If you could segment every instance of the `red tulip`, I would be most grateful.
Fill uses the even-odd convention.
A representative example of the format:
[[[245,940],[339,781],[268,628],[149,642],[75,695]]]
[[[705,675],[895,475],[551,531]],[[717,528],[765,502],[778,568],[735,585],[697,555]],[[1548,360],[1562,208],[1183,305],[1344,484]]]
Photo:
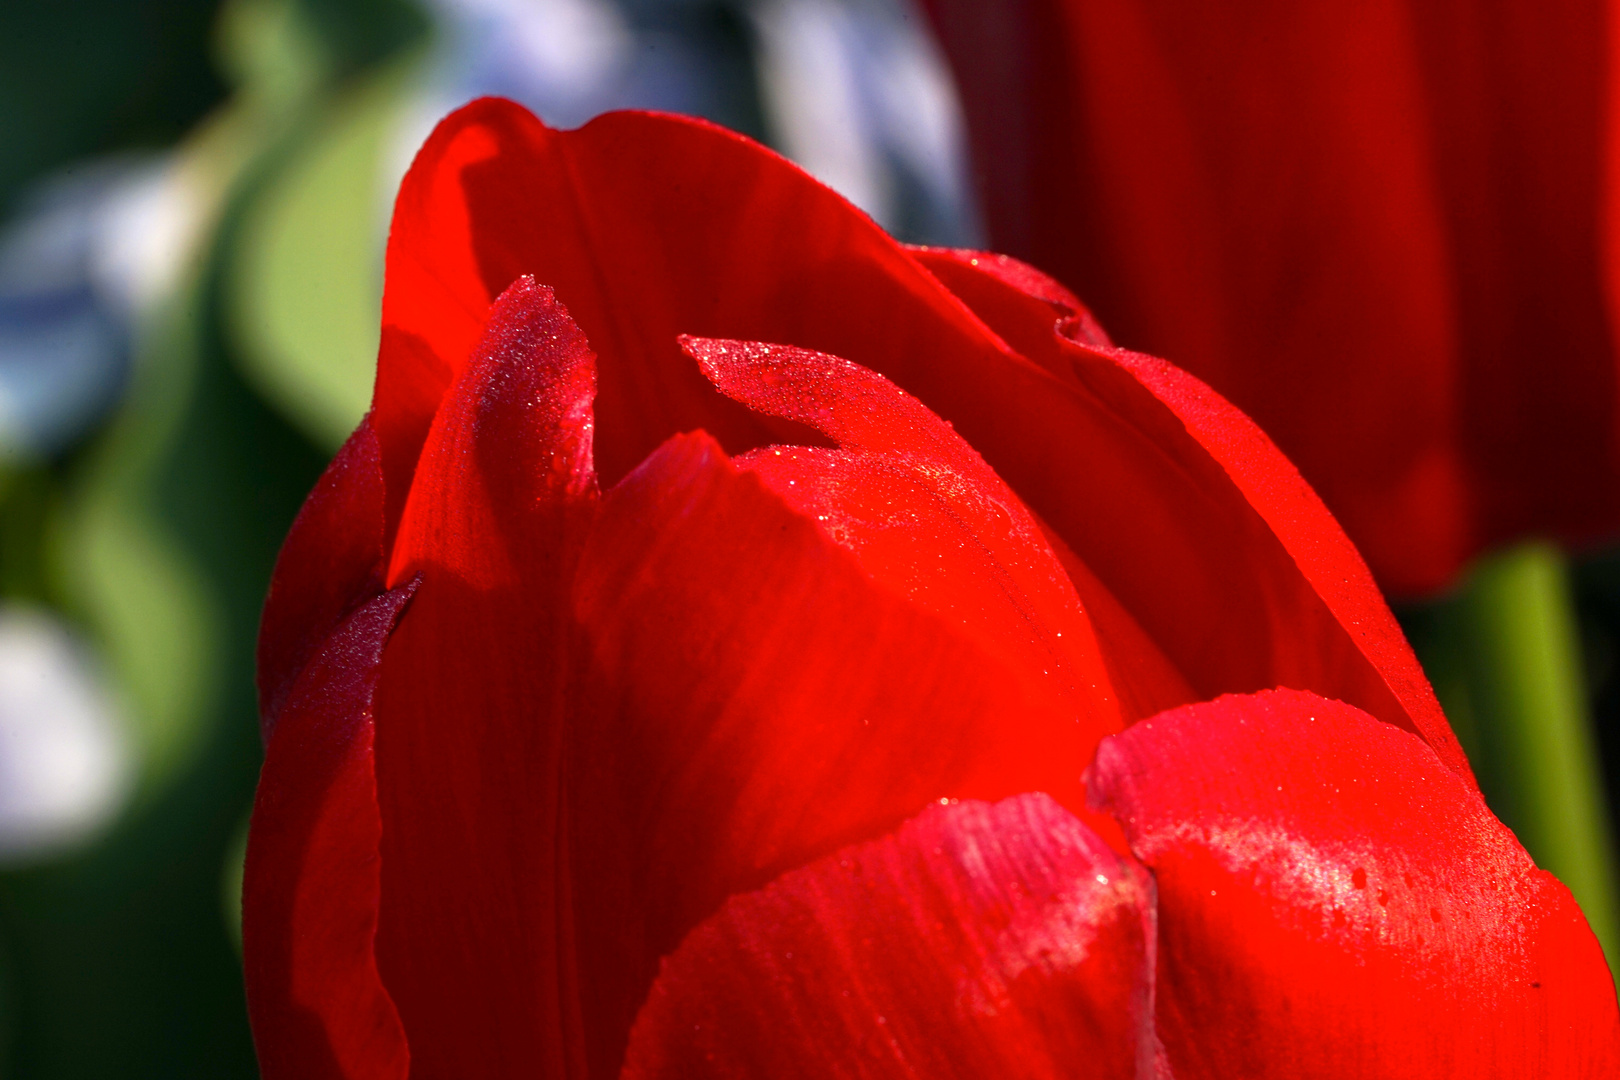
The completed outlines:
[[[1162,362],[1111,347],[1071,295],[1027,267],[995,256],[903,248],[805,173],[746,140],[697,121],[622,112],[557,133],[509,102],[480,101],[442,123],[403,182],[391,237],[374,408],[316,488],[285,544],[264,616],[260,678],[267,743],[243,890],[249,1008],[266,1077],[1030,1076],[1607,1075],[1620,1064],[1620,1020],[1601,952],[1569,896],[1488,813],[1425,680],[1356,553],[1296,472],[1249,421],[1197,381]]]
[[[1616,348],[1612,121],[1614,16],[1609,3],[1254,3],[1186,8],[1137,0],[928,0],[963,92],[994,245],[1044,268],[1085,297],[1119,341],[1172,359],[1253,416],[1321,493],[1389,591],[1416,595],[1443,586],[1480,550],[1529,534],[1583,543],[1620,534],[1620,355]]]

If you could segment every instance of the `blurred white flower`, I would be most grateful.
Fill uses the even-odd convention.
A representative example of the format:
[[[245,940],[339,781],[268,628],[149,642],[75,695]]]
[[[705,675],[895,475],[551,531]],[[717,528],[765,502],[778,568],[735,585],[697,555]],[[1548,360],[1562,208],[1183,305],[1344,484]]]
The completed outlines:
[[[498,94],[518,99],[547,114],[547,119],[561,126],[575,126],[601,110],[603,101],[615,95],[634,50],[634,34],[615,6],[600,0],[431,0],[448,40],[450,94],[462,100],[482,94]]]
[[[891,232],[909,239],[954,246],[978,246],[980,233],[969,187],[964,123],[948,67],[914,6],[905,0],[755,0],[750,9],[758,33],[760,90],[773,137],[783,152],[860,207]]]
[[[554,125],[572,128],[618,103],[634,50],[635,36],[615,5],[605,0],[428,0],[427,6],[436,23],[438,43],[433,61],[404,117],[387,172],[396,183],[417,149],[444,114],[481,95],[503,96],[521,102]]]
[[[521,102],[554,126],[573,127],[610,108],[644,108],[701,115],[726,123],[739,111],[738,95],[748,96],[776,147],[901,237],[930,243],[966,246],[980,242],[980,230],[968,180],[965,128],[948,67],[911,0],[430,0],[441,39],[437,58],[401,128],[388,177],[396,182],[438,118],[471,98],[492,93]],[[728,53],[726,35],[716,33],[729,15],[742,32],[742,63]]]
[[[131,745],[118,713],[89,654],[61,624],[41,611],[13,606],[0,607],[0,858],[10,861],[46,855],[88,837],[112,818],[128,798],[134,774]]]
[[[80,436],[115,402],[126,380],[137,322],[144,311],[173,288],[200,224],[200,205],[171,157],[155,159],[111,158],[79,164],[42,183],[0,233],[0,457],[45,457],[63,450]]]

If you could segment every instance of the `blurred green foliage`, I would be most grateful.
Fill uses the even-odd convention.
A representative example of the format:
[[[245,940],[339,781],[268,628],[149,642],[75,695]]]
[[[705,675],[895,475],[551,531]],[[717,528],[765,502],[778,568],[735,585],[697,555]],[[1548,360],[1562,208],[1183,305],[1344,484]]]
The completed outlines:
[[[226,1077],[255,1075],[234,927],[222,914],[221,887],[230,891],[260,760],[252,661],[258,618],[276,551],[299,505],[327,459],[342,410],[327,405],[313,441],[260,393],[267,384],[230,327],[249,243],[284,247],[312,206],[281,194],[343,103],[424,31],[422,16],[399,0],[235,0],[215,19],[213,5],[69,4],[60,9],[24,6],[0,14],[0,100],[28,102],[18,72],[43,71],[35,91],[63,84],[62,98],[5,133],[0,182],[15,187],[60,161],[139,137],[159,141],[185,131],[220,93],[200,39],[211,34],[234,93],[189,135],[180,153],[217,202],[212,229],[183,287],[142,329],[131,392],[106,430],[62,460],[19,467],[0,477],[0,594],[52,605],[90,634],[113,669],[142,752],[139,790],[130,808],[108,833],[70,855],[0,873],[0,1077]],[[373,334],[380,283],[365,283],[344,312],[356,334]],[[369,383],[350,370],[333,384],[349,412]],[[21,40],[31,52],[24,70],[5,59]],[[166,72],[151,90],[140,89],[144,65]],[[44,140],[33,133],[55,124],[73,128]],[[357,264],[374,263],[376,253],[352,245]],[[180,85],[211,88],[185,98]]]
[[[44,172],[88,155],[132,147],[158,147],[172,144],[223,97],[227,88],[211,62],[209,44],[220,0],[167,0],[157,3],[122,0],[7,0],[0,8],[0,214],[8,210],[27,183]]]
[[[282,159],[245,216],[243,240],[234,250],[227,316],[246,375],[263,394],[327,450],[336,450],[369,407],[379,335],[382,286],[381,244],[392,199],[382,188],[406,86],[419,66],[419,56],[411,52],[350,81]]]
[[[1613,830],[1583,656],[1579,606],[1567,557],[1551,544],[1530,542],[1481,559],[1451,596],[1404,612],[1406,629],[1494,812],[1513,829],[1537,863],[1571,888],[1614,966],[1620,966],[1620,907],[1617,903]]]

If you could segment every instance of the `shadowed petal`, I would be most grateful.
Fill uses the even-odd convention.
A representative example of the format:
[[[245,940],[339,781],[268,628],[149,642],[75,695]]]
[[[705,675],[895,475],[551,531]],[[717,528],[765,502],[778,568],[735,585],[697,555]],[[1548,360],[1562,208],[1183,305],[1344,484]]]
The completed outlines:
[[[245,980],[259,1063],[266,1080],[407,1080],[410,1052],[395,1006],[379,976],[374,951],[379,895],[378,849],[382,826],[377,806],[373,751],[373,701],[384,645],[415,588],[410,583],[375,598],[351,615],[316,654],[291,693],[269,744],[254,809],[243,886],[243,940]]]
[[[963,92],[994,247],[1032,261],[1080,292],[1122,344],[1166,357],[1211,384],[1265,428],[1333,508],[1387,589],[1407,594],[1444,588],[1476,552],[1529,533],[1588,543],[1620,530],[1620,375],[1614,337],[1614,11],[1607,2],[1470,4],[1375,0],[1352,7],[1271,2],[1190,11],[1140,0],[927,0]]]
[[[1230,672],[1248,663],[1209,638],[1190,613],[1206,604],[1228,604],[1229,628],[1250,620],[1244,652],[1252,656],[1253,642],[1269,639],[1273,651],[1270,684],[1299,686],[1351,702],[1389,722],[1420,734],[1451,769],[1472,785],[1472,772],[1414,655],[1358,553],[1313,491],[1258,427],[1202,382],[1160,359],[1086,342],[1086,329],[1062,287],[1028,266],[1014,274],[1004,257],[976,262],[973,252],[918,250],[917,257],[961,289],[982,317],[1055,377],[1107,400],[1118,416],[1157,434],[1160,445],[1183,466],[1157,480],[1163,486],[1199,473],[1206,479],[1200,490],[1184,490],[1178,516],[1233,489],[1283,548],[1314,595],[1304,594],[1265,563],[1266,541],[1212,529],[1198,537],[1180,525],[1137,538],[1129,551],[1099,551],[1090,533],[1079,540],[1088,568],[1112,569],[1124,558],[1138,563],[1145,557],[1168,572],[1156,579],[1125,571],[1105,575],[1116,594],[1208,697],[1234,687],[1205,681],[1205,664],[1218,656]],[[1240,600],[1217,599],[1225,584],[1214,568],[1192,580],[1170,569],[1224,556],[1229,575],[1252,595]],[[1122,473],[1139,472],[1141,463],[1121,461]],[[1182,585],[1174,595],[1160,590],[1171,579]],[[1124,533],[1096,537],[1117,544]]]
[[[426,441],[393,551],[391,580],[421,575],[412,615],[389,642],[377,699],[377,778],[384,829],[378,960],[411,1040],[413,1076],[561,1076],[574,1055],[561,927],[559,778],[568,668],[567,582],[595,492],[591,453],[594,358],[582,335],[547,289],[525,279],[514,283],[492,310],[482,343],[445,398]]]
[[[359,604],[383,589],[383,480],[377,439],[368,417],[362,422],[329,465],[301,509],[280,551],[266,601],[258,639],[257,670],[262,734],[268,744],[277,716],[304,666],[343,619]]]

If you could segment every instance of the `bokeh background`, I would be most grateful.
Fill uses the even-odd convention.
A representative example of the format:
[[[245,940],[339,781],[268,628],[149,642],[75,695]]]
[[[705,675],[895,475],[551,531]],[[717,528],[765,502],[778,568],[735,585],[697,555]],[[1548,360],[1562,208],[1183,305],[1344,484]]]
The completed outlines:
[[[911,0],[11,0],[0,6],[0,1077],[232,1077],[255,1075],[240,979],[237,906],[246,821],[260,758],[253,690],[253,638],[274,556],[305,493],[367,406],[376,346],[383,246],[393,188],[436,118],[479,93],[506,94],[562,127],[615,107],[647,107],[701,115],[771,144],[838,189],[902,239],[966,247],[982,243],[959,111],[947,68]],[[1588,551],[1566,571],[1578,618],[1567,627],[1584,688],[1573,707],[1591,712],[1611,790],[1619,773],[1620,558]],[[1401,613],[1460,727],[1490,713],[1494,661],[1456,629],[1479,621],[1482,591],[1467,587]]]

